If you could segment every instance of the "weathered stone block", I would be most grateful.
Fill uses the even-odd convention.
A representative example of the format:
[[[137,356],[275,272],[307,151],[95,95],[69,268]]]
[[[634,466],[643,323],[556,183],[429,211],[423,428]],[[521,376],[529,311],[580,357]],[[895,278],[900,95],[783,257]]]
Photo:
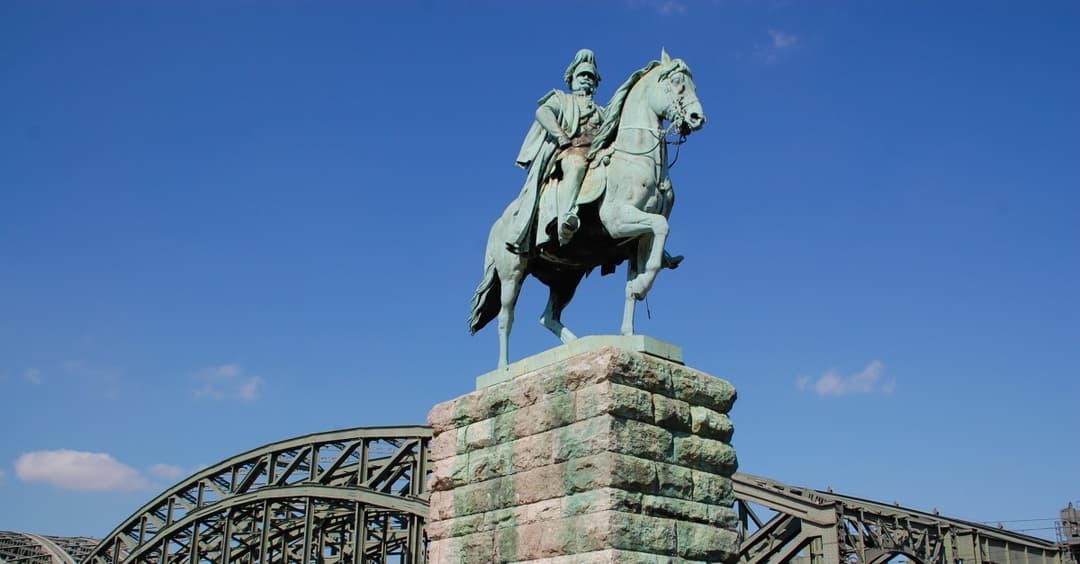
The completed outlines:
[[[728,413],[736,398],[736,390],[727,382],[687,368],[680,367],[673,370],[671,378],[674,397],[687,402],[692,405],[702,406],[720,413]]]
[[[643,552],[672,555],[676,550],[676,521],[637,514],[618,512],[613,512],[610,516],[611,522],[611,547],[620,549]]]
[[[494,442],[494,419],[487,419],[470,424],[464,428],[464,447],[466,451],[470,451],[490,447]]]
[[[467,476],[469,467],[468,460],[468,455],[462,455],[432,462],[432,474],[428,484],[431,491],[435,492],[444,491],[463,486],[469,483]]]
[[[569,393],[563,393],[540,399],[532,405],[522,408],[513,415],[513,437],[518,438],[532,436],[553,429],[567,425],[575,420],[573,394]]]
[[[738,554],[738,540],[736,531],[729,530],[706,524],[677,521],[678,555],[683,558],[713,562],[726,562],[734,560]]]
[[[668,461],[672,459],[673,439],[672,435],[669,431],[651,424],[629,419],[616,419],[612,428],[614,435],[613,448],[617,452],[643,458],[654,461]]]
[[[708,408],[701,406],[693,406],[690,410],[692,423],[690,429],[693,434],[706,438],[712,438],[726,443],[731,440],[733,432],[733,426],[727,415],[716,412]]]
[[[614,449],[614,435],[612,430],[616,420],[609,416],[598,416],[569,425],[551,432],[553,447],[553,458],[555,462],[561,462],[575,458],[581,458]]]
[[[671,464],[659,463],[655,466],[657,471],[658,483],[658,493],[661,495],[683,499],[690,499],[693,494],[694,490],[693,478],[691,469]]]
[[[692,471],[692,475],[694,487],[694,499],[701,502],[730,507],[734,504],[734,493],[732,480],[728,477],[699,471]]]
[[[726,476],[732,475],[737,470],[737,461],[734,450],[731,446],[716,440],[707,439],[692,435],[674,436],[674,462],[680,465]]]
[[[674,399],[658,394],[653,394],[652,396],[654,419],[655,424],[664,428],[670,431],[689,431],[691,428],[691,409],[689,404],[685,401]]]
[[[510,444],[512,449],[511,464],[511,473],[517,473],[556,463],[555,454],[556,431],[553,431],[520,439]]]

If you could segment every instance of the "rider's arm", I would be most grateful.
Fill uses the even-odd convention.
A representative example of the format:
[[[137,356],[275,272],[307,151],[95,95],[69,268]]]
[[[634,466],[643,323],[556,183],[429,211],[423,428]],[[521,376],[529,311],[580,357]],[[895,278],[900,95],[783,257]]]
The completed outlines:
[[[560,147],[565,147],[571,144],[570,138],[560,125],[558,117],[555,110],[547,104],[541,104],[536,111],[536,121],[551,135],[556,138]]]

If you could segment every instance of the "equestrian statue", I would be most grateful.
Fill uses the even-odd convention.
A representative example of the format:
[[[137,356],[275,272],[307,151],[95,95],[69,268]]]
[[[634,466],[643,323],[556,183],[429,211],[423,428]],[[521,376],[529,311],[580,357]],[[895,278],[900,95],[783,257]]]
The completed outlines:
[[[540,322],[565,343],[577,338],[561,321],[561,315],[583,277],[597,267],[607,275],[625,260],[629,262],[621,334],[633,335],[636,302],[645,298],[661,268],[676,268],[683,257],[672,257],[664,250],[675,193],[668,172],[668,135],[678,134],[680,143],[706,123],[688,65],[662,51],[661,58],[634,72],[616,92],[605,109],[592,99],[601,78],[593,52],[584,48],[577,53],[564,75],[570,92],[554,90],[540,99],[534,122],[522,146],[516,163],[529,170],[523,189],[491,228],[485,253],[483,278],[473,297],[469,328],[474,334],[492,320],[498,318],[500,368],[508,365],[509,341],[517,298],[526,275],[532,275],[549,287],[549,300]]]

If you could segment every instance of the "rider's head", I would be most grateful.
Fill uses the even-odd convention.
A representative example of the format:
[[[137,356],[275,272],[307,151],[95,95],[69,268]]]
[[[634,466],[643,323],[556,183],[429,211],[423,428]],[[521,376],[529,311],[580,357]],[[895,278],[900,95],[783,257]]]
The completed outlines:
[[[567,84],[573,91],[584,90],[590,94],[594,92],[600,81],[600,77],[593,52],[588,49],[582,49],[577,52],[574,59],[567,69],[564,77]]]

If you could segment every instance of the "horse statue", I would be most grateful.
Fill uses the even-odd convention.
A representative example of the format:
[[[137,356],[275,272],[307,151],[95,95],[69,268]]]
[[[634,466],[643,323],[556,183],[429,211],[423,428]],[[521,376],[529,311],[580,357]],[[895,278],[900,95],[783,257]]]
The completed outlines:
[[[662,267],[674,267],[664,252],[674,194],[668,174],[667,135],[675,131],[684,138],[704,125],[705,115],[696,94],[691,71],[681,59],[672,59],[663,51],[660,61],[654,61],[632,74],[611,98],[605,120],[590,149],[590,165],[577,197],[580,226],[567,245],[552,241],[521,255],[508,246],[512,205],[492,226],[486,247],[483,278],[473,297],[469,329],[474,334],[497,316],[498,320],[500,369],[508,364],[509,338],[514,319],[514,309],[525,276],[530,274],[549,287],[549,301],[539,321],[565,343],[577,338],[561,321],[561,315],[583,277],[599,265],[603,274],[611,274],[620,263],[629,260],[621,334],[633,335],[636,301],[645,299]],[[552,222],[540,221],[533,229],[556,229]],[[549,182],[542,193],[555,192]]]

